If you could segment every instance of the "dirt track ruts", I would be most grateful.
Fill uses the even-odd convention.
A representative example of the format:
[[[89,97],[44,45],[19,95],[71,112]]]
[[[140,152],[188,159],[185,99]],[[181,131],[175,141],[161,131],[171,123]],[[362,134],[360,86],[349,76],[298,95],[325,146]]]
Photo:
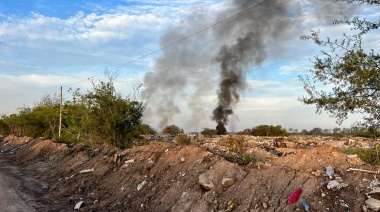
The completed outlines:
[[[16,167],[11,166],[4,160],[0,158],[0,210],[10,212],[32,212],[37,210],[27,204],[21,196],[26,196],[22,193],[20,185],[21,185],[20,179],[17,178],[17,173],[19,173]]]

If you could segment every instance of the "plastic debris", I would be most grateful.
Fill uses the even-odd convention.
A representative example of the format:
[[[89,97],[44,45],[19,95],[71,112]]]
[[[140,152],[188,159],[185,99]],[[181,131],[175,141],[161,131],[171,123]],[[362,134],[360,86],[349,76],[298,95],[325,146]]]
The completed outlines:
[[[146,183],[145,179],[144,181],[139,184],[138,183],[137,190],[138,191],[140,191]]]
[[[328,180],[327,188],[331,190],[338,190],[340,189],[348,186],[349,185],[343,182],[340,182],[336,180],[330,180],[329,182]]]
[[[81,170],[79,173],[81,174],[88,173],[89,173],[94,171],[94,168],[90,169]]]
[[[75,205],[74,210],[79,210],[84,202],[85,201],[81,201],[79,202]]]
[[[297,201],[302,192],[302,188],[299,188],[295,190],[290,196],[287,202],[287,204],[291,204]]]
[[[356,172],[361,172],[368,173],[379,174],[380,172],[379,171],[375,171],[360,169],[354,168],[350,168],[346,171],[349,172],[353,171]]]
[[[380,208],[380,200],[375,199],[371,198],[370,198],[366,200],[365,203],[367,207],[376,211],[378,211]]]
[[[332,166],[328,166],[326,167],[325,168],[325,172],[328,177],[329,175],[329,177],[331,180],[334,174],[334,168]]]
[[[272,150],[267,151],[272,154],[277,155],[279,157],[280,157],[284,154],[283,153],[274,149]]]
[[[309,212],[309,208],[310,208],[306,202],[304,201],[301,203],[304,207],[306,212]]]

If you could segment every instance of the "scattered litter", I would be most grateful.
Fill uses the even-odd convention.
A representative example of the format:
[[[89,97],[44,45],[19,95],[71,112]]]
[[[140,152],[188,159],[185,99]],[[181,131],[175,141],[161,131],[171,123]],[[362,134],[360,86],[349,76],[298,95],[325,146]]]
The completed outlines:
[[[82,170],[79,172],[80,174],[93,172],[94,170],[94,168],[90,169],[86,169]]]
[[[347,187],[348,185],[344,183],[341,183],[336,180],[330,180],[327,185],[327,188],[331,190],[339,190],[344,187]]]
[[[325,168],[325,172],[328,177],[329,175],[329,177],[331,180],[334,174],[334,168],[332,166],[328,166],[326,167]]]
[[[286,155],[295,154],[295,151],[289,151],[284,154]]]
[[[375,175],[375,179],[372,181],[371,181],[370,185],[370,189],[372,189],[372,190],[378,186],[380,185],[380,182],[376,176]]]
[[[363,172],[368,173],[379,174],[380,172],[378,171],[374,171],[361,169],[353,168],[349,168],[348,170],[347,168],[347,172],[352,172],[350,171],[357,172]]]
[[[139,184],[138,183],[137,190],[138,191],[140,191],[146,183],[145,179],[144,181]]]
[[[299,188],[295,190],[290,196],[287,202],[287,204],[291,204],[297,201],[302,192],[302,188]]]
[[[304,207],[306,212],[309,212],[309,208],[308,204],[304,201],[301,203]]]
[[[276,155],[280,157],[284,154],[283,153],[274,149],[272,150],[267,151],[272,154]]]
[[[375,199],[371,198],[369,198],[369,199],[365,201],[365,203],[367,207],[376,211],[378,211],[380,208],[380,200]]]
[[[352,154],[354,155],[347,155],[347,158],[357,158],[359,156],[356,154]]]
[[[75,205],[74,210],[79,210],[84,202],[82,201],[79,202]]]
[[[233,210],[236,205],[236,204],[231,201],[229,201],[227,205],[227,207],[225,211],[225,212],[229,212]]]
[[[125,164],[134,163],[136,161],[134,159],[130,159],[130,160],[125,161]]]

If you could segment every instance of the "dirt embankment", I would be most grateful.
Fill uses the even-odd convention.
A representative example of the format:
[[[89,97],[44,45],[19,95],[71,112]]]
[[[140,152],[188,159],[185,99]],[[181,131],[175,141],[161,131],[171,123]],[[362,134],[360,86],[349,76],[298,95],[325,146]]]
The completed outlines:
[[[298,211],[307,210],[301,202],[307,203],[310,211],[369,211],[373,205],[364,204],[368,196],[377,197],[377,193],[369,194],[378,184],[374,185],[375,173],[347,172],[347,168],[359,168],[367,170],[375,170],[379,168],[364,164],[358,157],[345,155],[336,149],[335,144],[345,145],[345,141],[321,142],[315,141],[312,146],[309,139],[306,143],[303,138],[285,140],[286,147],[278,148],[279,151],[292,153],[281,157],[272,154],[253,144],[251,152],[260,155],[261,161],[242,166],[228,161],[222,156],[206,151],[206,147],[219,148],[226,153],[223,146],[218,146],[218,141],[211,141],[201,146],[179,146],[172,143],[153,142],[149,145],[121,151],[108,146],[88,147],[81,145],[69,147],[64,144],[55,143],[50,140],[22,138],[9,136],[0,143],[0,150],[6,158],[19,166],[39,183],[37,187],[40,197],[51,198],[50,202],[46,200],[46,205],[60,203],[60,207],[50,207],[55,211],[74,211],[75,206],[79,207],[79,211]],[[292,204],[287,204],[289,196],[298,188],[302,188],[302,193],[297,201]],[[25,185],[25,189],[34,190],[33,186]]]

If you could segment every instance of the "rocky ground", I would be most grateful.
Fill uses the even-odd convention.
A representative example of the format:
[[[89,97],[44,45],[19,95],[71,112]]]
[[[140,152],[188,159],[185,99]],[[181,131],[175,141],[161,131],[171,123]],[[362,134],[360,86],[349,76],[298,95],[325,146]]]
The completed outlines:
[[[226,142],[227,137],[218,137],[204,140],[194,139],[197,144],[183,146],[170,142],[153,141],[150,145],[135,147],[124,151],[108,146],[87,147],[82,145],[70,146],[50,140],[8,136],[0,141],[1,158],[18,167],[23,175],[28,177],[29,181],[20,184],[20,190],[36,199],[26,201],[38,211],[197,211],[376,211],[380,206],[380,183],[377,179],[378,167],[366,164],[355,155],[343,154],[339,149],[355,146],[361,148],[369,148],[372,143],[369,139],[341,137],[316,137],[294,136],[282,138],[258,137],[244,136],[249,155],[254,155],[255,162],[243,165],[234,160],[232,149]],[[302,189],[301,195],[292,204],[288,204],[289,197],[298,188]]]

